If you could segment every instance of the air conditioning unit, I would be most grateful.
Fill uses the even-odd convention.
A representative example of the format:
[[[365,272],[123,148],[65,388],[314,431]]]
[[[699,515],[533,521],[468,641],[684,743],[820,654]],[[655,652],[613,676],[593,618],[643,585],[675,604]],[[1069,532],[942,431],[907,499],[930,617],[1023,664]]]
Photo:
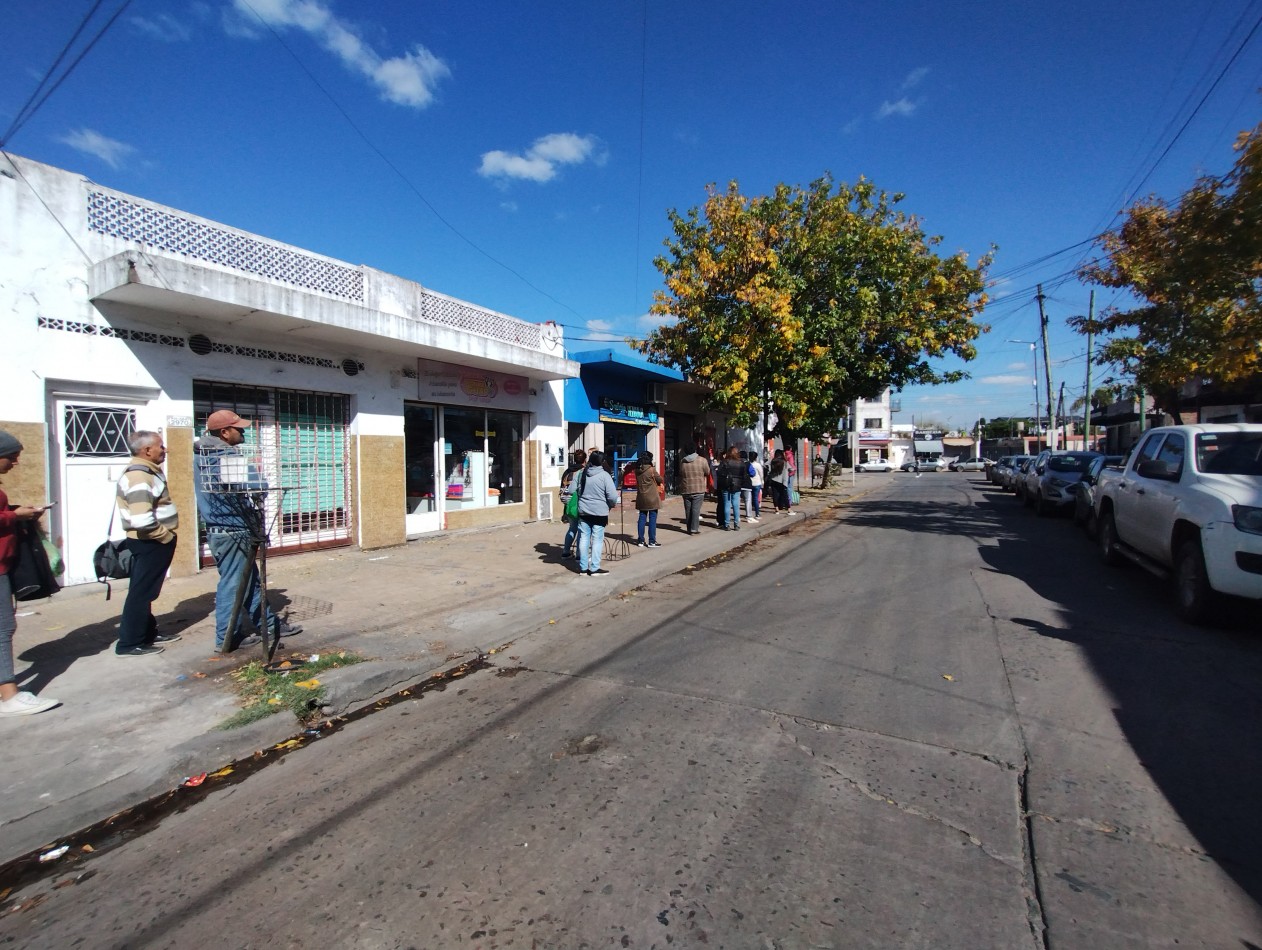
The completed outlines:
[[[647,393],[646,400],[649,404],[662,405],[667,404],[666,388],[666,384],[662,383],[649,383],[647,387]]]
[[[538,511],[537,520],[545,521],[550,521],[554,520],[553,511],[553,501],[554,497],[551,492],[540,492],[538,495]]]

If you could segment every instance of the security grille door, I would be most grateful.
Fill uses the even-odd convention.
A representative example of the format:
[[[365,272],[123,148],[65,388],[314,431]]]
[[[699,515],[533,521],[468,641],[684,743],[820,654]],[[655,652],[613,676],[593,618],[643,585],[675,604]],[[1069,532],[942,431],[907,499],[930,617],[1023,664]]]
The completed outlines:
[[[263,458],[274,460],[264,474],[270,485],[285,490],[268,493],[267,509],[270,543],[276,553],[350,544],[351,540],[348,447],[349,398],[343,395],[260,388],[208,382],[194,382],[194,408],[199,434],[204,431],[206,417],[214,410],[229,408],[253,424],[246,432],[247,444],[259,444]]]

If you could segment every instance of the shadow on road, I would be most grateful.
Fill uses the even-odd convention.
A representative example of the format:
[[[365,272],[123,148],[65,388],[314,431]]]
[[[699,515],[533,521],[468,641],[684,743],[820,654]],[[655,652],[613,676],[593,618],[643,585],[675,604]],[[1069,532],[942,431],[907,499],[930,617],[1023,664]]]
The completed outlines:
[[[1262,903],[1262,822],[1258,818],[1258,790],[1262,785],[1262,649],[1256,605],[1238,600],[1225,603],[1215,628],[1198,628],[1180,621],[1172,611],[1168,583],[1137,568],[1110,568],[1101,564],[1093,544],[1069,517],[1039,518],[1012,497],[975,482],[968,485],[972,500],[870,499],[849,506],[848,523],[920,533],[954,534],[979,539],[981,559],[995,571],[1020,580],[1058,611],[1064,625],[1054,627],[1021,615],[1007,618],[1034,633],[1075,644],[1115,701],[1114,715],[1137,757],[1207,854],[1257,902]]]

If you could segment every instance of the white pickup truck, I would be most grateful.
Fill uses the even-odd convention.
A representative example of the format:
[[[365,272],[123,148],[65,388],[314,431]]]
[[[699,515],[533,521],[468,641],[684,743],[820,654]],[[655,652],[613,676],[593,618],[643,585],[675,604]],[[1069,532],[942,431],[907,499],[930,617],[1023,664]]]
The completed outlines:
[[[1127,558],[1158,574],[1173,576],[1177,614],[1197,624],[1211,619],[1215,594],[1226,594],[1262,600],[1262,424],[1203,424],[1161,427],[1146,431],[1121,468],[1103,468],[1095,486],[1095,503],[1099,549],[1105,563],[1116,564]]]

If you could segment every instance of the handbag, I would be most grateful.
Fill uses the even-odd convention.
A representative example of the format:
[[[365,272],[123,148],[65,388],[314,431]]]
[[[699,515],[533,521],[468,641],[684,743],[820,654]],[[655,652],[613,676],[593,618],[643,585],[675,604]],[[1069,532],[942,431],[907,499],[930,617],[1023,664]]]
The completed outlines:
[[[585,481],[585,470],[579,475],[579,483],[577,488],[571,492],[565,503],[564,512],[566,519],[572,521],[577,519],[579,515],[579,504]]]
[[[126,545],[126,540],[110,540],[115,516],[117,512],[117,502],[112,505],[107,536],[107,540],[97,547],[93,554],[93,565],[97,581],[106,586],[106,599],[110,601],[112,594],[112,587],[109,581],[115,579],[125,579],[130,577],[132,568],[132,553]],[[135,465],[125,469],[124,474],[133,471],[151,471],[147,466]]]
[[[18,556],[11,573],[11,582],[14,600],[25,601],[50,597],[61,589],[50,566],[48,556],[43,543],[43,535],[34,521],[19,522],[18,531]]]

